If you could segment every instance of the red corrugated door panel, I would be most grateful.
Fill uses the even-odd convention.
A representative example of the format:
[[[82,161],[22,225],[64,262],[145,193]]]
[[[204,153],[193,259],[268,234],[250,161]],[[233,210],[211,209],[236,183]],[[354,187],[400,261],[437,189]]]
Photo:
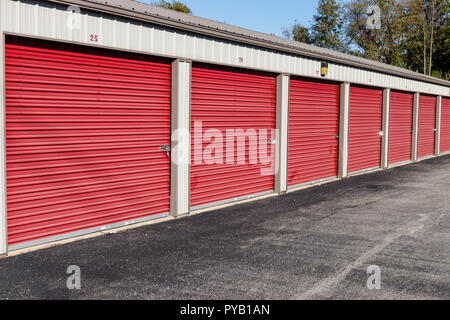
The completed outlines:
[[[351,86],[350,93],[349,118],[349,134],[348,157],[348,172],[352,173],[363,170],[375,168],[381,165],[381,137],[380,132],[382,132],[382,105],[383,101],[382,90],[356,86]]]
[[[425,95],[420,95],[419,118],[418,143],[418,158],[422,158],[424,157],[431,156],[435,153],[436,121],[436,97]]]
[[[276,93],[276,77],[270,74],[234,68],[198,64],[194,64],[192,71],[192,96],[191,100],[192,142],[192,153],[190,195],[190,203],[192,208],[226,200],[243,197],[274,190],[274,174],[270,172],[270,163],[274,163],[274,154],[270,145],[263,145],[259,142],[256,146],[247,139],[239,157],[237,147],[238,143],[236,139],[229,139],[236,144],[227,146],[227,135],[236,130],[247,133],[255,133],[266,142],[273,136],[275,127]],[[211,152],[211,147],[213,143],[219,147]],[[260,160],[263,153],[267,158],[265,162]],[[242,156],[245,151],[245,162]],[[263,138],[266,131],[267,137]],[[267,148],[267,153],[262,152]],[[196,132],[202,132],[199,136]]]
[[[290,81],[289,126],[288,181],[289,186],[293,186],[323,179],[336,177],[338,173],[338,155],[339,141],[336,137],[339,133],[339,102],[340,88],[339,84],[319,81],[309,81],[299,78],[292,77]]]
[[[412,155],[412,141],[413,119],[413,102],[414,98],[413,94],[401,92],[391,91],[390,102],[389,134],[389,164],[394,164],[410,160]]]
[[[6,144],[7,178],[8,232],[9,245],[168,212],[170,195],[170,160],[159,150],[160,146],[170,144],[171,67],[168,61],[110,51],[8,37],[6,44]]]
[[[442,153],[449,152],[450,150],[450,98],[442,98],[441,111],[441,127],[440,148],[440,152]]]

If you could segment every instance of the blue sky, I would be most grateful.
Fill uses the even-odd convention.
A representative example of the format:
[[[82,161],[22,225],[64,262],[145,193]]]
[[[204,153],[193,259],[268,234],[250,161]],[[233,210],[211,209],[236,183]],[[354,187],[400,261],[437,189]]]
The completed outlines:
[[[272,33],[281,36],[283,28],[287,28],[293,25],[296,20],[303,25],[310,26],[317,7],[318,0],[281,0],[277,1],[257,0],[224,0],[220,1],[214,0],[180,0],[192,9],[194,15],[207,18],[250,29],[267,33]],[[144,2],[151,3],[156,2],[153,0],[139,0]]]

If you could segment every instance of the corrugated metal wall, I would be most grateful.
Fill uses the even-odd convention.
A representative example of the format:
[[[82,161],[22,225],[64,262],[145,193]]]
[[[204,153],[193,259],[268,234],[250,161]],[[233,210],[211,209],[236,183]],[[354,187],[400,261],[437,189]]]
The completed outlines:
[[[348,172],[352,173],[368,169],[378,168],[381,164],[381,147],[382,115],[383,93],[381,89],[374,89],[366,87],[352,86],[350,90],[349,121],[349,135],[348,158]]]
[[[5,137],[5,117],[4,94],[4,84],[5,80],[4,73],[4,34],[0,34],[0,74],[2,75],[0,78],[0,255],[7,253],[8,249],[7,240],[7,215],[6,192],[6,154],[4,151],[6,150]],[[4,14],[0,10],[0,25],[3,18],[1,15]]]
[[[389,164],[394,164],[410,160],[412,159],[413,112],[413,102],[414,98],[413,94],[405,93],[403,92],[391,91],[390,100],[389,135]]]
[[[441,129],[440,148],[440,152],[443,153],[450,152],[450,98],[442,98],[441,111]]]
[[[265,140],[267,150],[266,155],[270,155],[271,149],[268,143],[269,138],[274,138],[276,102],[276,76],[269,74],[231,68],[198,64],[194,64],[192,70],[191,127],[192,137],[190,194],[191,208],[199,206],[274,190],[274,173],[269,175],[263,175],[261,170],[271,166],[261,163],[259,158],[261,150],[260,136],[256,137],[257,149],[253,149],[249,139],[245,143],[245,150],[237,147],[238,140],[233,138],[233,144],[227,145],[227,130],[254,130],[258,133],[262,130],[267,130],[268,134]],[[198,143],[195,125],[201,121],[202,129],[201,134],[205,135],[211,130],[219,131],[222,135],[219,147],[226,146],[222,149],[215,149],[209,154],[210,143],[214,143],[216,138]],[[240,163],[240,152],[244,153],[244,164]],[[270,156],[272,165],[274,162],[274,153]],[[204,158],[211,154],[214,159]],[[228,153],[232,151],[232,157],[228,158]],[[252,159],[257,159],[256,164]]]
[[[420,96],[419,117],[418,142],[418,158],[421,158],[433,155],[435,151],[436,123],[436,97],[430,96],[422,95]]]
[[[71,46],[12,38],[8,38],[6,48],[6,130],[8,231],[8,244],[13,245],[24,242],[133,219],[169,212],[170,186],[170,159],[158,149],[163,145],[170,145],[170,127],[171,67],[167,60]]]
[[[339,141],[336,137],[339,133],[339,124],[340,88],[339,84],[320,81],[314,82],[299,78],[292,77],[290,83],[289,124],[288,169],[288,185],[292,186],[328,178],[336,177],[338,173],[338,155]]]
[[[274,51],[188,33],[106,14],[82,10],[79,28],[69,29],[66,24],[72,15],[66,11],[67,7],[44,1],[26,0],[0,0],[0,31],[45,39],[70,42],[70,46],[78,44],[177,58],[237,67],[256,69],[277,74],[285,73],[294,76],[308,77],[311,79],[323,79],[320,75],[320,61]],[[431,84],[366,70],[330,63],[327,80],[352,83],[352,96],[350,104],[359,108],[352,116],[352,109],[350,105],[350,122],[357,124],[350,129],[349,146],[349,172],[379,165],[376,155],[380,153],[377,147],[381,145],[381,137],[368,136],[368,131],[381,131],[381,90],[375,89],[379,94],[363,97],[353,84],[415,92],[444,96],[443,101],[447,101],[450,91],[448,87]],[[5,232],[6,221],[0,220],[0,254],[5,252]],[[202,198],[194,193],[192,205],[219,200],[216,196]],[[6,219],[6,194],[2,195],[0,207],[0,219]],[[269,176],[261,188],[268,191],[273,189],[273,176]],[[275,110],[271,111],[265,110],[267,119],[271,123],[270,127],[274,127]],[[446,119],[442,121],[442,145],[445,150]],[[255,188],[231,195],[235,197],[260,190]],[[366,114],[372,121],[367,125],[361,117]],[[0,70],[3,74],[3,56],[0,56]],[[2,189],[6,193],[5,179],[2,179]],[[3,103],[3,90],[0,90],[0,103]],[[160,144],[171,144],[166,137]],[[27,114],[22,114],[18,120],[26,119]],[[270,104],[276,93],[270,93]],[[368,156],[367,146],[373,146]],[[1,138],[0,145],[5,149],[4,142]],[[358,140],[367,139],[365,145]],[[160,153],[157,157],[165,157],[165,153]],[[7,165],[4,157],[1,165]],[[188,107],[189,100],[182,102]],[[252,73],[241,69],[241,73]],[[6,167],[0,176],[6,174]],[[375,100],[374,108],[369,108]],[[443,115],[447,111],[443,105]],[[59,118],[48,118],[58,121]],[[2,104],[1,112],[5,112]],[[355,150],[355,144],[360,146]],[[347,159],[345,153],[342,158]],[[211,181],[205,180],[207,185]],[[3,77],[0,84],[3,86]]]
[[[83,10],[79,29],[69,30],[67,26],[67,19],[71,16],[66,11],[66,7],[53,4],[47,5],[44,0],[39,2],[32,0],[22,1],[2,0],[0,4],[0,11],[3,15],[0,21],[0,28],[5,31],[61,40],[74,41],[91,45],[99,45],[128,50],[133,50],[153,54],[177,57],[205,62],[252,68],[279,73],[289,73],[294,75],[320,78],[320,61],[296,56],[207,37],[154,26],[145,23],[99,13],[93,13]],[[327,79],[345,82],[349,82],[408,91],[419,92],[448,96],[450,92],[449,88],[370,71],[330,63]],[[98,41],[91,41],[91,35],[97,36]]]

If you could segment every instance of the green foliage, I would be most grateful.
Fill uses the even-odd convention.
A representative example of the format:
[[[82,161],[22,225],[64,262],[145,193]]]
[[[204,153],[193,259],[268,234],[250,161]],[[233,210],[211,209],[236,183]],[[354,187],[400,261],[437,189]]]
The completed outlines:
[[[437,30],[435,47],[435,51],[433,61],[434,67],[438,68],[444,72],[444,78],[450,81],[450,26],[449,24],[450,20],[448,16],[444,24]]]
[[[404,39],[402,46],[404,53],[403,59],[410,69],[427,74],[430,74],[430,51],[431,53],[431,74],[438,75],[440,70],[443,77],[450,72],[449,58],[450,52],[450,40],[449,17],[450,8],[448,0],[409,0],[405,20],[405,26]]]
[[[343,18],[341,5],[334,0],[319,0],[317,11],[317,13],[314,17],[314,21],[311,27],[311,39],[313,44],[319,47],[342,51],[344,48],[342,36]]]
[[[154,4],[154,5],[168,9],[169,9],[185,13],[190,14],[192,13],[192,11],[189,7],[182,3],[178,1],[174,1],[170,2],[163,0],[161,0]]]
[[[309,32],[309,29],[297,23],[292,27],[293,28],[283,30],[283,35],[287,38],[300,42],[308,44],[311,44],[311,40]]]
[[[397,0],[378,0],[374,1],[368,0],[354,0],[346,3],[345,8],[344,19],[348,22],[345,27],[347,42],[350,46],[355,47],[360,51],[362,56],[366,58],[398,66],[403,66],[402,55],[402,50],[401,46],[404,27],[403,18],[405,8],[401,2]],[[366,9],[373,4],[377,5],[380,9],[380,29],[372,29],[367,27],[368,15]]]
[[[450,28],[449,24],[450,0],[343,0],[339,2],[335,0],[319,0],[317,11],[310,29],[295,22],[292,28],[282,33],[288,38],[326,48],[413,70],[448,80],[450,76]],[[380,28],[369,28],[367,23],[369,16],[367,9],[371,4],[380,7]]]

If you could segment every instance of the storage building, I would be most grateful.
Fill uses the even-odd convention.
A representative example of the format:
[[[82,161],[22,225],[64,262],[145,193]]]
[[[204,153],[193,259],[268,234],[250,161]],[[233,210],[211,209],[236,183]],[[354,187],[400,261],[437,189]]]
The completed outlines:
[[[197,210],[269,194],[280,194],[306,186],[450,153],[450,82],[360,58],[129,0],[0,0],[1,55],[0,108],[1,140],[0,253],[169,216],[180,217]],[[239,138],[244,141],[244,147],[232,153]]]

